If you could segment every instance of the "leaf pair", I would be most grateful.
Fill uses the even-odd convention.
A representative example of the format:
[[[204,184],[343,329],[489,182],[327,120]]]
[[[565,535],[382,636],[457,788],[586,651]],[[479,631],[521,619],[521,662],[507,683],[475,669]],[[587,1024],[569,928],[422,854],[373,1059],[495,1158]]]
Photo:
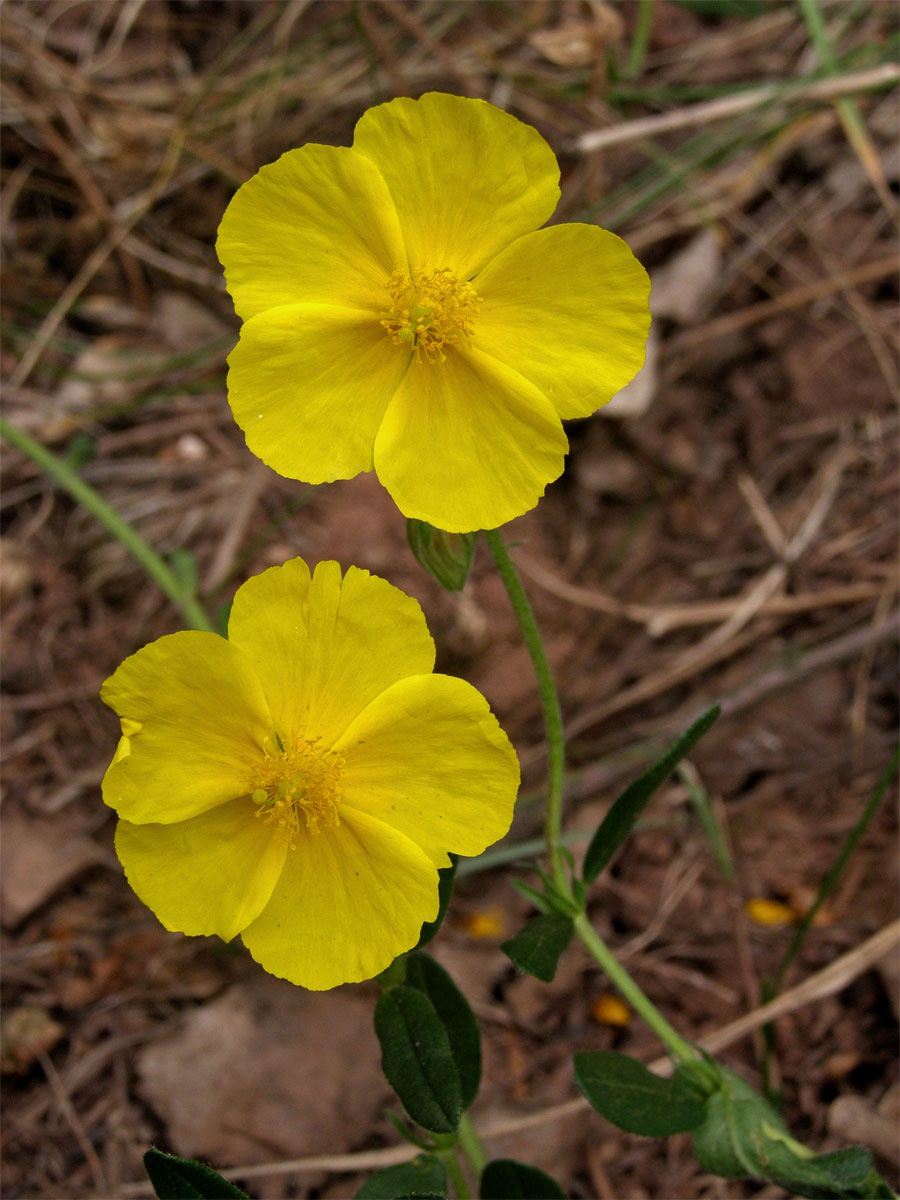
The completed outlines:
[[[793,1195],[836,1200],[889,1200],[895,1194],[873,1169],[869,1152],[864,1147],[853,1147],[817,1157],[791,1137],[777,1111],[736,1074],[711,1062],[699,1063],[709,1083],[715,1078],[714,1090],[704,1096],[689,1065],[679,1065],[670,1080],[655,1075],[642,1064],[622,1054],[603,1052],[575,1054],[575,1081],[592,1106],[611,1123],[636,1135],[660,1137],[691,1131],[694,1156],[702,1168],[712,1174],[729,1178],[751,1177],[772,1181]]]
[[[480,1034],[470,1006],[445,970],[426,953],[414,953],[407,958],[404,982],[384,992],[375,1009],[375,1029],[382,1051],[382,1070],[411,1118],[426,1130],[439,1134],[454,1133],[462,1115],[476,1096],[481,1076]]]

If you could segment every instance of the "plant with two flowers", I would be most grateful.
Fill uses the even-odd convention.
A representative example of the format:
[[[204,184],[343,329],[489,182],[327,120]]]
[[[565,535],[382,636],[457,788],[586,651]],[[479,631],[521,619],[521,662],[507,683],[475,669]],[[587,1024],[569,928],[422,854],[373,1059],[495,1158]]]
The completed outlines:
[[[236,193],[220,224],[218,250],[243,328],[229,360],[229,402],[251,450],[279,474],[319,484],[373,470],[408,521],[409,544],[419,561],[448,589],[463,587],[477,539],[483,536],[505,586],[536,672],[548,742],[546,857],[535,886],[520,884],[537,913],[503,948],[517,968],[547,982],[575,937],[669,1051],[668,1076],[611,1051],[575,1054],[575,1082],[599,1114],[631,1133],[661,1138],[690,1131],[696,1159],[711,1174],[769,1180],[800,1196],[892,1196],[861,1147],[817,1156],[792,1138],[779,1112],[750,1086],[678,1033],[623,969],[588,919],[588,890],[622,845],[650,798],[713,723],[718,709],[707,711],[611,805],[578,871],[562,840],[564,748],[560,706],[537,626],[499,527],[534,506],[562,469],[568,444],[562,420],[591,415],[640,370],[649,323],[649,278],[622,240],[590,224],[546,225],[559,199],[559,169],[551,149],[534,129],[486,102],[441,94],[377,105],[360,118],[351,148],[307,144],[265,167]],[[377,977],[383,989],[373,1017],[385,1072],[415,1129],[396,1123],[410,1141],[410,1161],[374,1174],[357,1196],[563,1197],[560,1185],[535,1166],[487,1156],[468,1114],[481,1081],[480,1037],[471,1007],[446,971],[424,949],[447,910],[458,856],[477,856],[508,831],[520,780],[516,754],[482,696],[469,683],[433,672],[435,647],[417,602],[358,567],[293,560],[248,580],[236,594],[224,638],[195,616],[199,628],[162,638],[126,659],[101,691],[121,720],[121,741],[103,782],[103,798],[119,815],[116,850],[135,892],[170,930],[241,939],[264,970],[314,990]],[[244,1195],[205,1165],[150,1149],[144,1161],[159,1197]]]

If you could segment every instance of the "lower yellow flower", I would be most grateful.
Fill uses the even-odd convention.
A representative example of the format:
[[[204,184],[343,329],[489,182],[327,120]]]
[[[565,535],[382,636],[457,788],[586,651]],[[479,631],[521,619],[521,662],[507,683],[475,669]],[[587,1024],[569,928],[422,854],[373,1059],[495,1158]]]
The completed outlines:
[[[313,575],[297,558],[247,581],[235,595],[227,640],[210,633],[184,632],[161,638],[127,659],[103,685],[100,696],[121,717],[122,739],[103,781],[103,798],[120,816],[115,846],[132,887],[168,929],[232,939],[237,933],[263,968],[311,990],[371,978],[417,941],[421,926],[438,914],[437,869],[449,864],[448,852],[476,856],[508,830],[520,776],[515,753],[480,693],[462,680],[434,674],[434,646],[418,603],[383,580],[352,566],[342,579],[338,563],[321,563]]]

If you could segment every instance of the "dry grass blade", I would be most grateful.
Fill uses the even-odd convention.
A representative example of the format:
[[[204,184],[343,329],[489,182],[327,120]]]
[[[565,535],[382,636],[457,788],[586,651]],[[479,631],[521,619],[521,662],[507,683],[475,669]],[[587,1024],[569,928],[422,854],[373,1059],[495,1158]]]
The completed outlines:
[[[625,143],[656,137],[673,131],[705,125],[732,117],[767,105],[798,102],[822,102],[874,88],[888,87],[900,81],[900,66],[889,62],[877,67],[836,78],[816,81],[790,89],[781,84],[769,84],[704,103],[692,105],[654,117],[636,119],[611,128],[582,134],[576,141],[576,148],[584,154]]]

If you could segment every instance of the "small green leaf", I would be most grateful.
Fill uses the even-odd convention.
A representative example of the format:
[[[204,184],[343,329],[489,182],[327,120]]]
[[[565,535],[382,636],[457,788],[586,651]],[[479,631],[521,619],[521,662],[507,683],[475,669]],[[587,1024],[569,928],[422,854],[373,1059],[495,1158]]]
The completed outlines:
[[[641,1063],[625,1055],[607,1051],[577,1053],[574,1058],[576,1083],[594,1109],[613,1124],[631,1133],[654,1137],[663,1137],[697,1128],[704,1121],[705,1103],[682,1078],[676,1077],[665,1079],[652,1073]]]
[[[419,950],[429,943],[440,929],[446,914],[452,894],[458,862],[458,856],[450,853],[451,863],[449,867],[441,868],[438,873],[439,881],[439,908],[437,916],[434,921],[424,923],[421,930],[420,937],[415,949]]]
[[[413,554],[422,566],[448,591],[462,590],[471,568],[478,536],[478,531],[463,534],[451,533],[434,527],[424,521],[410,518],[407,522],[407,539]]]
[[[586,884],[592,883],[606,866],[629,834],[638,818],[653,794],[715,722],[721,710],[719,705],[715,705],[697,719],[663,756],[637,779],[631,783],[613,804],[591,840],[584,860],[583,879]]]
[[[382,1052],[382,1070],[412,1119],[428,1130],[439,1133],[453,1132],[458,1126],[462,1111],[460,1082],[446,1030],[431,1001],[425,993],[401,984],[380,996],[373,1021]]]
[[[555,1180],[540,1169],[509,1159],[497,1159],[488,1163],[481,1176],[480,1191],[481,1200],[566,1200],[566,1194]]]
[[[182,1158],[151,1148],[143,1156],[144,1166],[158,1200],[248,1200],[247,1194],[206,1165],[190,1159]]]
[[[386,1168],[373,1174],[355,1194],[354,1200],[397,1200],[401,1197],[431,1195],[445,1198],[447,1190],[446,1169],[435,1155],[420,1155],[411,1161]]]
[[[406,983],[426,995],[430,1000],[446,1031],[459,1079],[462,1105],[465,1110],[471,1105],[478,1091],[481,1077],[481,1052],[480,1035],[476,1019],[466,999],[445,969],[426,953],[409,955],[407,962]]]
[[[541,913],[548,914],[554,912],[554,908],[544,893],[521,880],[513,879],[510,882],[515,890],[530,901]]]
[[[511,939],[501,944],[501,948],[519,970],[532,975],[544,982],[550,982],[554,977],[560,955],[567,947],[574,933],[574,924],[572,918],[560,913],[552,912],[534,917]]]

